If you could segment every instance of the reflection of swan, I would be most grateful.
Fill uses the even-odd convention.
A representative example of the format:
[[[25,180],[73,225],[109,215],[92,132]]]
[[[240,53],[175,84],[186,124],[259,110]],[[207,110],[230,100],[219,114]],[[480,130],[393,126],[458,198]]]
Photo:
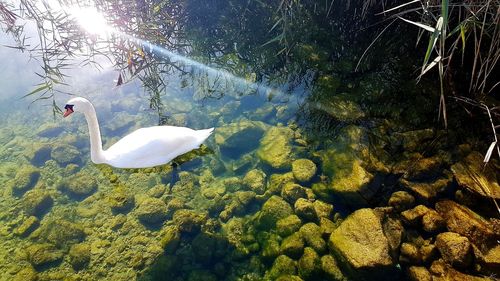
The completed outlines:
[[[94,107],[86,98],[77,97],[68,101],[65,107],[64,118],[74,112],[80,112],[84,113],[89,129],[89,133],[91,150],[91,160],[97,164],[104,163],[119,168],[143,168],[166,164],[176,157],[199,147],[210,135],[214,129],[194,130],[186,127],[164,126],[157,126],[139,129],[125,136],[105,151],[102,148],[101,136],[99,126]]]

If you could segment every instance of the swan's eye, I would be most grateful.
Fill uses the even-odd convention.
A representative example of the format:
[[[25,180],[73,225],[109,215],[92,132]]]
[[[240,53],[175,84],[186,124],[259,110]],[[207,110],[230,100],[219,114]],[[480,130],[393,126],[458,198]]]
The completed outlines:
[[[74,105],[66,104],[64,108],[64,109],[68,110],[68,109],[72,111],[74,111],[73,108]]]

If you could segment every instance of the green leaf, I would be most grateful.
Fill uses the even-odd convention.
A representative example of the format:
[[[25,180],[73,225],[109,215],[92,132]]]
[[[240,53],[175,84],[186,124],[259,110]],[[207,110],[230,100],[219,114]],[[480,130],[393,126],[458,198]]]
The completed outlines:
[[[46,83],[42,85],[22,97],[23,98],[30,96],[44,90],[50,89],[51,86],[53,86],[49,83]]]
[[[432,51],[433,50],[437,40],[440,35],[443,21],[442,17],[440,17],[437,22],[436,24],[436,28],[435,28],[433,33],[430,38],[429,41],[428,47],[425,55],[423,64],[422,69],[422,73],[426,67]]]
[[[281,39],[285,36],[284,35],[283,33],[279,35],[268,41],[260,46],[261,47],[263,47],[267,45],[275,42],[278,41],[283,40]]]

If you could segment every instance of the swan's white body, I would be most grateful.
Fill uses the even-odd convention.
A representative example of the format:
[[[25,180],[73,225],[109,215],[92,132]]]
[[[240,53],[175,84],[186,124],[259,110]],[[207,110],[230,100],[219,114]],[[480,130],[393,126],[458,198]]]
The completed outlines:
[[[91,160],[97,164],[104,163],[119,168],[140,168],[151,167],[166,164],[178,156],[197,148],[210,136],[214,129],[194,130],[186,127],[164,126],[158,126],[143,128],[137,130],[127,135],[106,150],[102,150],[102,145],[100,131],[94,107],[89,101],[80,97],[69,100],[66,108],[70,106],[71,112],[65,113],[65,117],[75,111],[83,112],[88,124],[91,149]]]

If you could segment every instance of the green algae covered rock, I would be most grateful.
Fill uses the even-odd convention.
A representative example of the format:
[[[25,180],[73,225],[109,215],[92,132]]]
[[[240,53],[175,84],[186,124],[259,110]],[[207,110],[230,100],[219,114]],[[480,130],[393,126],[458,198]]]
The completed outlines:
[[[107,202],[109,206],[114,213],[125,213],[129,211],[135,204],[135,199],[132,193],[128,192],[126,188],[122,186],[119,186],[114,189],[110,193],[107,198]]]
[[[69,251],[69,261],[72,266],[74,270],[80,270],[84,268],[89,264],[91,256],[91,248],[89,244],[85,243],[78,243],[80,244],[76,244],[72,245]]]
[[[259,149],[257,151],[257,155],[259,159],[273,168],[278,169],[289,169],[292,161],[292,151],[291,140],[293,136],[293,132],[290,128],[286,127],[273,127],[267,131],[261,141]]]
[[[198,232],[205,223],[207,222],[208,216],[206,213],[200,213],[196,211],[192,210],[184,209],[179,209],[173,214],[173,218],[174,224],[178,227],[181,232],[187,232],[189,233],[194,232]]]
[[[299,231],[301,235],[304,239],[306,243],[306,245],[310,247],[316,251],[314,252],[320,253],[320,254],[325,252],[327,248],[327,245],[325,241],[322,237],[322,228],[314,223],[307,223],[302,226]]]
[[[260,228],[265,229],[271,229],[275,227],[277,221],[290,215],[293,213],[292,207],[284,200],[278,196],[274,195],[266,201],[263,205],[261,210],[258,216],[258,224]]]
[[[148,198],[141,202],[136,211],[137,216],[142,222],[149,223],[157,223],[162,221],[166,218],[167,212],[167,207],[163,200],[156,198]]]
[[[38,279],[38,275],[36,271],[30,266],[22,269],[18,272],[16,274],[12,280],[13,281],[37,281]]]
[[[38,267],[52,263],[54,263],[61,260],[63,256],[63,253],[55,248],[52,244],[43,243],[45,244],[34,244],[30,246],[26,249],[26,253],[29,261],[33,266]]]
[[[264,260],[269,261],[273,260],[280,255],[280,244],[276,236],[271,235],[265,239],[261,242],[262,248],[261,256]]]
[[[306,196],[306,192],[305,188],[297,184],[289,182],[289,183],[285,184],[281,192],[281,197],[291,204],[294,204],[297,199],[301,198],[305,198]]]
[[[169,254],[173,254],[177,248],[180,242],[181,235],[179,229],[175,226],[167,226],[162,232],[160,243],[165,252]]]
[[[44,215],[53,205],[53,200],[50,194],[47,190],[41,189],[34,189],[25,193],[22,199],[22,205],[25,212],[29,215],[40,217]]]
[[[344,94],[332,96],[331,95],[326,98],[320,99],[320,100],[310,104],[313,109],[318,110],[327,114],[331,117],[339,121],[344,122],[352,123],[364,117],[365,115],[360,106],[354,101],[352,97],[344,93]]]
[[[312,248],[308,247],[306,247],[303,254],[300,258],[298,262],[298,272],[301,277],[307,280],[316,276],[319,274],[321,267],[321,261],[319,255]]]
[[[286,255],[294,259],[295,259],[299,258],[302,254],[304,249],[304,241],[300,233],[293,233],[293,234],[289,236],[284,239],[283,240],[280,246],[280,252],[282,255]]]
[[[324,274],[327,278],[329,280],[336,280],[340,281],[342,280],[346,280],[342,272],[338,266],[337,262],[333,256],[329,255],[323,255],[320,260],[321,264],[321,268]]]
[[[300,182],[306,182],[310,181],[315,174],[316,174],[317,168],[315,163],[308,159],[299,159],[292,162],[292,171],[295,178],[297,180]]]
[[[263,194],[266,190],[266,174],[262,171],[258,169],[253,169],[248,172],[243,179],[243,184],[253,191],[257,194]]]
[[[468,239],[465,237],[453,232],[445,232],[437,235],[435,244],[440,253],[444,260],[453,266],[459,268],[465,268],[471,264],[473,258],[472,251],[472,247]]]
[[[86,235],[81,225],[68,221],[64,219],[58,218],[59,219],[54,219],[42,225],[39,230],[40,230],[39,237],[48,242],[60,248],[64,248],[68,247],[72,244],[75,244],[81,242],[85,239]]]
[[[316,211],[315,211],[313,202],[310,201],[304,198],[299,198],[295,203],[294,205],[295,213],[301,218],[307,221],[316,221],[317,217]]]
[[[33,166],[29,165],[25,165],[20,168],[17,172],[15,177],[11,183],[12,193],[17,196],[19,196],[23,194],[27,191],[33,188],[37,183],[40,177],[40,173],[39,169],[38,169]]]
[[[373,274],[374,278],[383,271],[393,265],[393,261],[390,255],[390,247],[389,242],[384,234],[380,218],[374,210],[366,208],[356,211],[347,217],[333,233],[331,234],[328,245],[330,249],[336,256],[340,258],[342,264],[353,277],[369,276]]]
[[[267,277],[266,279],[274,280],[280,276],[285,275],[296,275],[297,271],[296,262],[287,256],[285,255],[279,255],[275,260],[270,270],[266,272],[265,277]]]
[[[47,123],[43,125],[38,129],[37,135],[41,137],[52,138],[56,137],[61,134],[64,130],[64,127],[61,126],[57,124],[51,123]]]
[[[80,155],[80,153],[77,148],[71,145],[65,144],[59,144],[53,148],[51,152],[51,157],[57,162],[61,165],[67,165],[72,163],[76,164],[80,162],[81,162]]]
[[[293,175],[290,171],[289,173],[281,174],[272,174],[270,177],[267,191],[271,194],[280,194],[285,185],[294,181],[294,179]]]
[[[58,189],[67,193],[70,195],[79,199],[89,196],[97,190],[97,182],[93,176],[81,171],[74,175],[69,177],[61,182]]]
[[[259,142],[268,126],[265,123],[258,121],[240,120],[240,121],[227,124],[221,127],[218,127],[214,134],[215,141],[223,155],[236,159],[241,155],[247,153],[256,148]]]
[[[303,281],[303,279],[298,276],[294,275],[282,275],[280,276],[276,279],[274,280],[279,281]]]
[[[281,219],[279,219],[276,223],[276,228],[277,232],[281,237],[285,237],[290,235],[293,233],[297,232],[302,224],[302,223],[301,219],[296,215],[294,214]]]
[[[23,222],[20,226],[15,229],[14,233],[19,236],[24,237],[28,236],[31,232],[32,232],[39,226],[39,222],[38,218],[34,216],[30,216],[25,220]]]

